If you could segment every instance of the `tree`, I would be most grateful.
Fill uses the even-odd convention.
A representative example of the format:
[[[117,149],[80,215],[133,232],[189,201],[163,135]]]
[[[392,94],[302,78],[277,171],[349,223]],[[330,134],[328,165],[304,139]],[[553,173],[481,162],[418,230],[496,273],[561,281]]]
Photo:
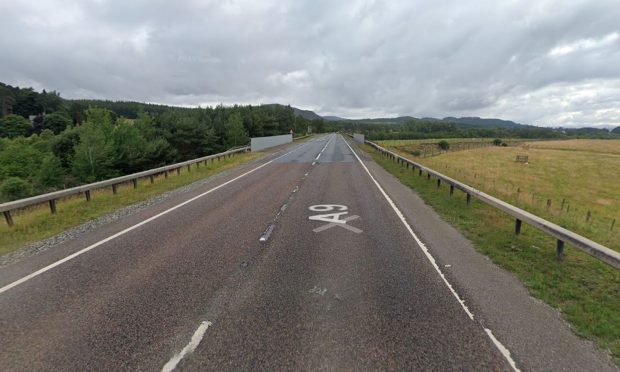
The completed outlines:
[[[26,181],[21,178],[17,177],[11,177],[3,181],[0,187],[0,193],[3,199],[8,200],[15,200],[27,197],[32,195],[33,191],[31,185]]]
[[[84,109],[81,104],[80,104],[76,102],[72,102],[68,109],[69,113],[69,114],[74,125],[78,125],[82,123],[84,119]]]
[[[501,139],[497,138],[493,140],[493,144],[496,146],[500,146],[501,145],[503,141]]]
[[[71,123],[71,119],[62,114],[58,113],[52,113],[46,115],[43,120],[43,129],[49,129],[55,133],[53,134],[58,134],[65,130]]]
[[[249,140],[248,133],[243,125],[243,121],[239,113],[235,113],[229,116],[227,124],[226,137],[226,146],[230,148],[243,145],[247,145]]]
[[[14,141],[1,152],[0,153],[0,180],[10,177],[18,177],[26,179],[39,169],[42,156],[42,153],[33,146],[27,143],[27,139],[21,138]]]
[[[96,124],[87,122],[80,127],[79,135],[80,141],[75,148],[75,154],[72,163],[72,172],[78,179],[84,182],[91,182],[112,177],[117,175],[113,168],[114,159],[113,152],[113,148],[104,129]]]
[[[8,115],[0,119],[0,137],[4,137],[13,138],[21,136],[26,136],[31,128],[31,125],[29,121],[23,117],[18,115]]]
[[[64,174],[64,170],[60,161],[57,157],[52,154],[50,154],[44,157],[39,170],[36,175],[36,179],[38,184],[45,187],[57,187],[61,185]]]

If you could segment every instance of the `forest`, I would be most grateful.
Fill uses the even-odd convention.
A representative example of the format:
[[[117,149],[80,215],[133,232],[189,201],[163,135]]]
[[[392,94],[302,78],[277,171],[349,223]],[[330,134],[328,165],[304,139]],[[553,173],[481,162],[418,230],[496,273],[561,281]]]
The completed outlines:
[[[341,121],[337,123],[342,131],[364,133],[369,140],[394,140],[417,139],[466,138],[512,138],[535,139],[559,139],[582,138],[605,139],[620,138],[620,127],[610,130],[597,128],[553,128],[528,125],[519,125],[515,127],[501,127],[481,126],[458,123],[447,120],[432,120],[411,118],[402,123],[392,124],[371,123],[351,121]]]
[[[0,83],[0,201],[8,201],[127,174],[224,151],[231,148],[248,144],[250,137],[283,134],[293,130],[296,135],[305,133],[310,125],[315,133],[325,129],[322,120],[311,121],[294,115],[292,107],[279,105],[185,108],[140,103],[87,100],[65,100],[56,92],[37,92],[30,88],[19,88]]]

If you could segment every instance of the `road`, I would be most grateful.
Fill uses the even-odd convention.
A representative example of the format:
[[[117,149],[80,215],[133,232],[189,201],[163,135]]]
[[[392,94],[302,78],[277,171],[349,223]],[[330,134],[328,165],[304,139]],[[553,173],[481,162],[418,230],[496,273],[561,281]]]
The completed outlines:
[[[547,368],[569,370],[583,367],[614,370],[591,345],[587,351],[559,319],[545,319],[549,309],[532,306],[521,330],[511,329],[511,320],[493,312],[499,308],[504,314],[530,300],[517,284],[487,261],[463,260],[477,267],[449,273],[440,247],[435,253],[433,241],[457,232],[442,233],[444,222],[435,222],[421,235],[405,199],[402,189],[377,170],[377,165],[349,145],[341,135],[331,134],[275,151],[260,161],[244,165],[199,187],[84,234],[37,255],[23,259],[0,270],[0,364],[5,371],[61,370],[403,370],[502,370]],[[486,285],[490,294],[496,290],[512,296],[501,304],[487,301],[479,279],[466,277],[487,270],[495,280]],[[563,341],[563,346],[537,345],[548,334]],[[577,349],[565,364],[557,351]],[[534,345],[520,339],[538,328],[541,336],[527,336]]]

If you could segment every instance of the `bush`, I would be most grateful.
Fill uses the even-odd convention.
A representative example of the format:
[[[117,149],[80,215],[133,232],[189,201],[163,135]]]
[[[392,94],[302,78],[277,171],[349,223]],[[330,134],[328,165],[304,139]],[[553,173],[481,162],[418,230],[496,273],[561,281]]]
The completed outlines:
[[[501,139],[497,138],[493,140],[493,144],[496,146],[500,146],[501,145],[503,141]]]
[[[445,151],[449,150],[450,146],[449,142],[445,140],[443,140],[439,142],[438,145],[440,149]]]
[[[33,191],[31,185],[26,181],[21,178],[17,177],[10,177],[5,180],[0,187],[0,193],[3,199],[8,200],[14,200],[24,198],[32,195]]]
[[[501,145],[503,147],[508,147],[508,144],[506,142],[502,142]]]
[[[419,150],[414,150],[412,153],[412,155],[417,157],[421,156],[421,151]]]

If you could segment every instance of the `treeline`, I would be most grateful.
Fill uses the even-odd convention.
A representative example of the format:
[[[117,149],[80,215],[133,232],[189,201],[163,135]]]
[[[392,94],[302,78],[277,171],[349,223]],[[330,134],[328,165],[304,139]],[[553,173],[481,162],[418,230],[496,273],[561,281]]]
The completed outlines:
[[[248,144],[250,136],[266,136],[287,133],[291,130],[299,134],[305,133],[310,125],[315,133],[325,129],[323,121],[310,121],[294,115],[292,107],[279,105],[190,108],[182,108],[126,102],[64,100],[56,93],[38,93],[30,89],[21,89],[2,85],[0,128],[0,201],[12,200],[127,174],[224,151],[230,148]],[[60,104],[43,104],[48,95],[54,95]]]
[[[344,131],[364,133],[369,140],[394,140],[417,139],[460,138],[512,138],[535,139],[558,139],[581,138],[620,138],[620,130],[609,131],[605,129],[593,128],[580,128],[576,129],[562,128],[552,128],[532,126],[522,126],[513,128],[503,127],[491,128],[440,120],[433,120],[413,119],[400,124],[373,124],[354,122],[338,122]]]

